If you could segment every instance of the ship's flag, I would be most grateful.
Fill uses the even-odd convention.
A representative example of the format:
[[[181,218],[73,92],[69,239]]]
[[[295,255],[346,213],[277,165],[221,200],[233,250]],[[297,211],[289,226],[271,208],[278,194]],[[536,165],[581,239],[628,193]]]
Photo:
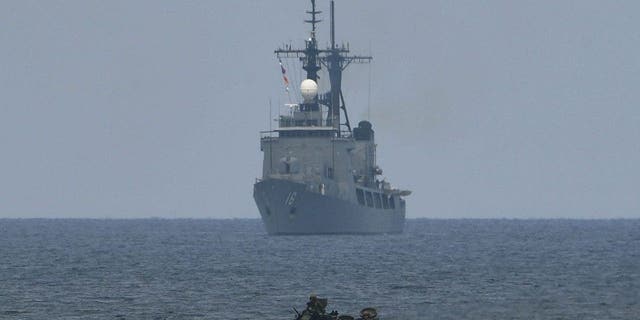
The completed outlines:
[[[281,68],[282,73],[285,86],[285,89],[288,93],[289,89],[289,81],[286,75],[286,70],[283,65],[281,59],[279,59],[279,63]]]

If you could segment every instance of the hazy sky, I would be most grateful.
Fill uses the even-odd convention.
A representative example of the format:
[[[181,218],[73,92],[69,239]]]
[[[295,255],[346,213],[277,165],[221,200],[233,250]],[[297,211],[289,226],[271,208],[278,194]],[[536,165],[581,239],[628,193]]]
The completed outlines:
[[[640,217],[640,1],[423,1],[337,0],[337,41],[349,41],[352,52],[374,55],[373,65],[351,65],[343,83],[352,123],[367,117],[368,105],[378,144],[378,163],[394,186],[414,190],[407,202],[407,217],[444,217],[581,218]],[[276,105],[287,101],[273,49],[286,42],[301,47],[309,29],[303,22],[309,1],[296,0],[276,1],[4,1],[0,2],[0,217],[260,217],[251,196],[254,179],[262,173],[258,131],[269,128],[269,99]],[[317,0],[325,20],[318,36],[321,44],[328,43],[328,0]],[[290,78],[300,81],[299,62],[287,61]]]

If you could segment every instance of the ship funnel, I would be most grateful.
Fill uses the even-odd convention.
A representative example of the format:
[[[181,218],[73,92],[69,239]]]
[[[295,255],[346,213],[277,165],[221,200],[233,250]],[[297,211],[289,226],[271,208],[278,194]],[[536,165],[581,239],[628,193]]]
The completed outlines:
[[[301,84],[300,86],[300,90],[303,97],[305,103],[310,103],[314,101],[317,95],[318,91],[318,86],[316,82],[310,79],[305,79]]]

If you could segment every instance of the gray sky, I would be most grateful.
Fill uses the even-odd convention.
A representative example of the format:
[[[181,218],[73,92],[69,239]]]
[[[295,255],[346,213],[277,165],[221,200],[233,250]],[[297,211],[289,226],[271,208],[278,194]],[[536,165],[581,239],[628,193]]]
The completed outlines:
[[[408,199],[408,217],[611,218],[640,216],[640,1],[427,1],[337,0],[337,40],[348,41],[353,52],[374,55],[373,65],[353,65],[345,76],[345,94],[353,123],[367,117],[368,102],[378,144],[378,162],[393,185],[415,191]],[[252,199],[252,184],[262,170],[258,131],[269,128],[269,98],[275,104],[287,101],[273,50],[284,42],[301,46],[309,28],[302,23],[309,1],[7,1],[0,2],[0,217],[260,217]],[[328,42],[328,1],[317,0],[327,22],[321,24],[320,43]],[[299,63],[288,61],[290,78],[300,80]]]

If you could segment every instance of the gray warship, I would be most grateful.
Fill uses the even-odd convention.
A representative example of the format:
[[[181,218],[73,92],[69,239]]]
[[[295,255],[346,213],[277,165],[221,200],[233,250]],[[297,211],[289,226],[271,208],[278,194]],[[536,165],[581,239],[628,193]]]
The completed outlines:
[[[392,188],[390,183],[380,178],[382,171],[376,164],[376,147],[372,124],[368,121],[360,121],[356,127],[351,127],[342,90],[342,73],[349,65],[357,63],[370,63],[372,56],[351,55],[348,45],[335,45],[334,1],[330,2],[330,43],[327,49],[319,49],[316,34],[320,11],[316,10],[315,0],[311,0],[310,19],[304,21],[311,25],[311,31],[303,49],[294,49],[290,44],[274,51],[278,59],[300,59],[307,78],[300,84],[301,99],[299,103],[288,104],[288,113],[279,116],[277,129],[261,132],[260,147],[263,154],[263,172],[254,185],[253,195],[268,235],[301,234],[357,234],[402,233],[405,222],[406,198],[411,191]],[[326,92],[318,93],[318,72],[324,68],[329,77],[329,87]],[[345,115],[341,123],[341,113]]]

